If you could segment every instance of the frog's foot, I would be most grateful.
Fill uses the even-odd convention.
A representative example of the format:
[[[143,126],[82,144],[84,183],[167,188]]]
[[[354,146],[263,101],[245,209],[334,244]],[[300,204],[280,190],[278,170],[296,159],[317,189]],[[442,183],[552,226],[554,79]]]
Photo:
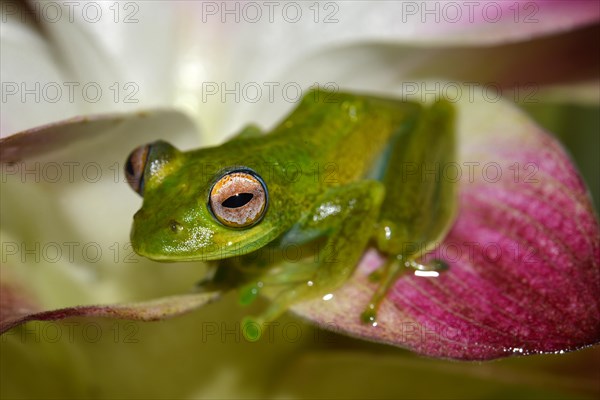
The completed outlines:
[[[273,300],[266,310],[256,317],[247,317],[242,320],[242,332],[245,338],[249,341],[255,341],[260,339],[262,332],[267,324],[273,321],[284,313],[295,303],[304,299],[309,298],[316,294],[312,286],[312,281],[308,281],[301,285],[296,284],[292,285],[287,289],[282,290]]]
[[[245,338],[249,341],[255,341],[259,339],[266,324],[274,320],[286,311],[293,303],[310,295],[310,286],[312,286],[312,278],[319,264],[307,263],[287,263],[270,270],[259,279],[250,282],[240,288],[240,294],[239,301],[241,305],[246,306],[252,303],[260,294],[264,290],[268,296],[269,294],[275,297],[267,309],[257,317],[246,317],[242,322],[242,331]]]
[[[406,273],[407,269],[401,261],[401,259],[390,256],[382,266],[375,270],[369,275],[368,279],[373,282],[378,282],[379,284],[368,305],[364,311],[361,314],[360,318],[363,323],[367,323],[376,324],[376,315],[380,304],[383,300],[392,284],[403,274]]]
[[[286,263],[271,269],[262,275],[260,278],[254,279],[243,286],[239,290],[240,295],[239,300],[241,305],[246,306],[252,303],[259,295],[263,289],[269,292],[274,291],[285,292],[301,286],[310,281],[313,276],[318,265],[309,263]]]
[[[395,258],[390,256],[383,265],[369,274],[368,279],[373,282],[380,282],[368,305],[361,314],[361,322],[376,325],[377,314],[378,308],[392,286],[401,276],[411,271],[418,276],[438,276],[440,272],[447,270],[449,268],[447,264],[441,260],[436,259],[432,260],[426,264],[420,264],[413,260],[402,262],[402,256]],[[436,275],[429,275],[432,273]]]
[[[435,277],[439,276],[439,273],[448,270],[449,268],[448,264],[444,261],[439,259],[434,259],[425,264],[421,264],[414,261],[409,261],[409,265],[407,267],[413,269],[416,276],[422,276],[426,277],[428,276]]]
[[[239,290],[239,303],[243,306],[247,306],[254,302],[258,296],[264,284],[262,281],[254,281],[243,286]]]
[[[244,336],[248,341],[253,342],[259,340],[262,335],[262,328],[264,324],[261,320],[251,317],[245,317],[242,321],[242,331]]]

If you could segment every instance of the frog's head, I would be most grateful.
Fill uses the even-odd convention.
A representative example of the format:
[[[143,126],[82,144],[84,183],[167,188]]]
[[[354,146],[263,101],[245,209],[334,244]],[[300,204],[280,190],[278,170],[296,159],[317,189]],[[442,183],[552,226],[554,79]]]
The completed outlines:
[[[128,182],[133,189],[144,198],[143,207],[135,214],[131,235],[133,248],[140,255],[157,260],[214,260],[248,253],[263,246],[275,237],[275,220],[268,215],[269,195],[266,183],[256,171],[247,167],[205,168],[209,164],[202,161],[214,159],[219,153],[211,153],[211,149],[206,149],[204,154],[182,153],[166,142],[158,141],[135,149],[129,156],[125,168]]]

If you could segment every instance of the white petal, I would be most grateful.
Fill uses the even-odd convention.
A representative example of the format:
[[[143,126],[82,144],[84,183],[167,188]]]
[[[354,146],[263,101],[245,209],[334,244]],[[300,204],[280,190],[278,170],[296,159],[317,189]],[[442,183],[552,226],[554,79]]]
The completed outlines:
[[[137,146],[158,139],[164,139],[183,149],[198,146],[194,124],[181,113],[159,112],[105,116],[67,121],[11,136],[2,141],[2,200],[1,204],[3,257],[3,282],[7,271],[22,278],[48,308],[61,307],[83,304],[150,298],[169,293],[176,285],[179,292],[188,290],[202,274],[197,265],[187,265],[175,270],[165,269],[163,265],[136,257],[128,243],[132,216],[141,204],[141,198],[129,188],[124,178],[123,167],[128,154]],[[168,283],[164,282],[163,273],[169,276]]]

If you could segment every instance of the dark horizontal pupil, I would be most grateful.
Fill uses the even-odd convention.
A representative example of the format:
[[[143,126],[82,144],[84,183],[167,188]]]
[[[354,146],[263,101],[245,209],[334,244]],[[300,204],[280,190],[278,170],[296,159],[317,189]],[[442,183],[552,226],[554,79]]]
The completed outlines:
[[[249,193],[240,193],[233,196],[231,196],[224,201],[222,202],[222,206],[228,208],[238,208],[243,206],[247,204],[253,198],[253,194]]]
[[[130,176],[134,176],[135,174],[135,172],[134,167],[132,162],[131,157],[127,160],[126,167],[126,171]]]

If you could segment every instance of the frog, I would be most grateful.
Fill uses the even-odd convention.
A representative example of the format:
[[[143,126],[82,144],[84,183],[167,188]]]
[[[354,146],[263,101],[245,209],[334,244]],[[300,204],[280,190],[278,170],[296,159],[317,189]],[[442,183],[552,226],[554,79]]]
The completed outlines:
[[[395,282],[409,271],[444,271],[449,265],[440,259],[422,261],[446,236],[457,215],[457,182],[430,173],[456,161],[455,113],[453,104],[443,98],[427,103],[374,94],[315,89],[306,93],[294,109],[268,132],[252,123],[221,145],[183,151],[162,140],[140,146],[131,152],[125,165],[127,182],[143,199],[142,207],[135,213],[130,236],[133,250],[141,256],[161,262],[200,261],[212,265],[212,272],[199,283],[198,290],[238,289],[240,304],[249,305],[261,294],[268,293],[270,301],[263,311],[242,321],[244,335],[249,340],[258,340],[264,327],[296,304],[321,297],[327,299],[349,280],[366,250],[373,247],[386,259],[369,277],[374,287],[371,299],[357,316],[363,323],[376,325],[379,306]],[[289,257],[290,250],[309,249],[304,257]]]

